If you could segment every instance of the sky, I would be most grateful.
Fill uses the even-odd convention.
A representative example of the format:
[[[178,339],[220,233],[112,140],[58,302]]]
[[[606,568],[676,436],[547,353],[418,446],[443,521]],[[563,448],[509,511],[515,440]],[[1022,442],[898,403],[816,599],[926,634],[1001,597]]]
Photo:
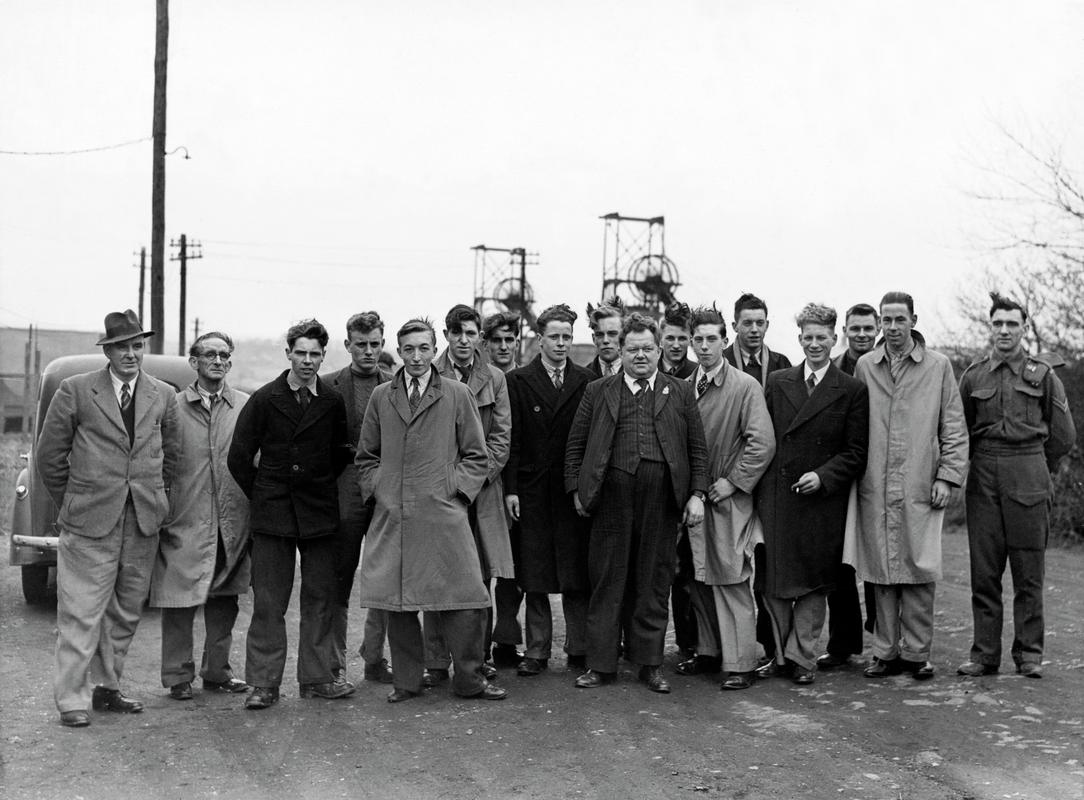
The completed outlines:
[[[601,294],[604,213],[665,217],[666,253],[680,271],[680,299],[728,308],[743,290],[765,298],[774,322],[767,343],[797,354],[793,315],[809,300],[844,308],[898,288],[914,294],[921,328],[944,340],[956,330],[956,297],[990,256],[975,244],[981,215],[969,193],[994,170],[1014,170],[1003,129],[1084,163],[1084,6],[1070,2],[668,2],[429,2],[191,0],[170,4],[167,150],[186,149],[167,158],[166,238],[200,241],[203,258],[189,263],[188,323],[250,337],[279,337],[293,321],[314,315],[336,333],[351,313],[375,308],[393,329],[413,315],[441,318],[450,306],[474,297],[474,245],[524,248],[539,255],[528,273],[538,305],[566,302],[579,311]],[[151,142],[68,156],[22,154],[79,150],[150,138],[153,97],[154,3],[149,0],[8,0],[0,4],[0,251],[0,325],[100,330],[105,312],[137,305],[139,247],[150,245]],[[167,263],[165,340],[177,338],[178,263]],[[576,339],[589,338],[581,316]]]

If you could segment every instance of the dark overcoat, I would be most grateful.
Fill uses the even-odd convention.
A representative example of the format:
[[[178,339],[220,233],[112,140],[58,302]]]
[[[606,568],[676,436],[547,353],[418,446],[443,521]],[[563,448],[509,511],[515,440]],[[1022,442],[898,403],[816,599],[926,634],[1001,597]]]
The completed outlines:
[[[536,356],[530,363],[509,373],[507,377],[512,414],[512,432],[510,456],[505,470],[504,487],[506,495],[518,495],[520,507],[519,542],[515,554],[517,582],[524,591],[551,593],[588,590],[587,555],[590,524],[576,513],[571,497],[564,489],[564,464],[566,443],[577,408],[587,385],[595,376],[587,369],[568,361],[561,390],[555,388],[540,357]]]
[[[286,379],[288,371],[284,371],[279,377],[257,390],[242,409],[237,421],[228,457],[229,470],[250,501],[250,527],[253,533],[306,538],[335,534],[339,527],[339,507],[337,481],[350,456],[347,434],[345,406],[341,395],[322,379],[317,378],[317,391],[304,413]],[[258,467],[254,460],[259,453]]]
[[[868,393],[865,385],[831,365],[811,395],[807,393],[802,364],[769,374],[765,398],[772,419],[776,445],[775,457],[756,490],[756,508],[763,526],[767,568],[756,576],[756,587],[771,597],[796,598],[814,591],[831,591],[841,562],[850,486],[865,470],[868,441]],[[795,494],[792,487],[802,474],[814,470],[821,480],[821,488],[813,494]]]
[[[362,499],[357,477],[357,471],[353,462],[357,444],[359,440],[363,414],[358,414],[355,407],[354,382],[351,372],[351,365],[347,366],[328,377],[328,383],[342,395],[347,419],[347,441],[350,453],[348,463],[338,480],[338,486],[341,518],[344,525],[354,521],[366,524],[371,511],[366,509]],[[377,385],[390,381],[393,376],[381,366],[376,373]]]
[[[791,367],[791,363],[786,355],[770,350],[765,344],[760,352],[761,373],[758,380],[762,387],[766,386],[767,376],[773,372]],[[724,349],[723,354],[728,363],[744,372],[739,343],[735,340],[732,345]]]

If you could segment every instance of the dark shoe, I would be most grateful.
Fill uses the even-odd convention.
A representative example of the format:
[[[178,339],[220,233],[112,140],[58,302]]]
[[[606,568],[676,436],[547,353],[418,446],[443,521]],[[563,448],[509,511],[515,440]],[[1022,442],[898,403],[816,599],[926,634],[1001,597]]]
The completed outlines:
[[[928,680],[933,678],[935,674],[935,668],[931,661],[913,661],[901,660],[901,667],[904,672],[910,673],[915,680]]]
[[[957,667],[956,671],[958,675],[970,677],[977,677],[999,673],[999,667],[995,665],[987,665],[972,661],[967,661]]]
[[[518,665],[524,657],[513,644],[494,644],[492,648],[492,660],[495,665],[503,667],[514,667]]]
[[[901,670],[899,665],[898,660],[885,660],[877,657],[873,657],[869,665],[863,670],[864,677],[877,679],[900,674]]]
[[[484,661],[480,668],[480,671],[483,677],[487,680],[493,680],[497,678],[498,672],[495,665],[490,661]]]
[[[529,657],[525,657],[516,670],[519,676],[534,676],[539,674],[543,671],[547,669],[548,663],[548,659],[540,659]]]
[[[355,685],[341,677],[332,682],[311,684],[301,684],[299,693],[302,698],[338,699],[347,697],[353,694],[355,690]]]
[[[423,685],[427,688],[432,688],[449,680],[450,674],[448,669],[437,668],[425,670],[423,674]]]
[[[829,653],[822,654],[816,661],[818,670],[829,670],[848,665],[851,659],[849,655]]]
[[[640,681],[644,683],[650,690],[659,693],[670,693],[671,689],[669,684],[662,675],[661,667],[645,665],[640,668],[638,676]]]
[[[1040,679],[1043,677],[1042,672],[1042,664],[1035,662],[1024,662],[1017,665],[1017,673],[1022,675],[1027,678]]]
[[[566,655],[566,668],[570,670],[577,670],[582,671],[586,670],[586,655]]]
[[[118,690],[113,690],[98,686],[93,689],[92,700],[92,708],[96,711],[106,710],[119,713],[139,713],[143,711],[143,703],[126,697]]]
[[[679,674],[691,676],[701,674],[715,674],[721,672],[721,659],[717,657],[701,655],[697,655],[690,658],[679,662],[675,669]]]
[[[382,658],[377,663],[367,663],[364,668],[364,680],[373,681],[388,684],[393,682],[394,676],[387,659]]]
[[[70,711],[60,712],[60,722],[63,726],[70,727],[85,727],[90,725],[89,713],[85,710],[72,710]]]
[[[421,693],[399,688],[395,688],[387,697],[387,701],[390,703],[396,703],[420,696]]]
[[[260,710],[268,708],[279,700],[279,687],[253,687],[245,701],[244,707],[249,710]]]
[[[731,674],[721,683],[720,690],[741,690],[750,688],[753,684],[752,677],[755,673],[747,672],[736,672]]]
[[[794,684],[801,685],[811,685],[815,680],[816,670],[810,669],[798,665],[793,669],[792,680]]]
[[[183,701],[193,699],[193,694],[191,682],[186,681],[170,687],[169,697],[174,700]]]
[[[247,691],[250,687],[244,680],[232,677],[227,680],[222,682],[216,681],[203,680],[202,684],[204,691],[212,691],[228,693],[239,693]]]
[[[779,665],[776,661],[772,660],[757,668],[755,671],[757,678],[763,679],[767,679],[775,677],[789,677],[792,673],[792,665],[790,661]]]
[[[468,699],[498,700],[506,699],[507,694],[506,690],[494,684],[487,683],[479,693],[468,696]]]
[[[592,669],[589,669],[577,678],[575,682],[576,688],[586,688],[584,689],[598,688],[605,684],[613,682],[615,678],[614,673],[604,673],[596,671]]]

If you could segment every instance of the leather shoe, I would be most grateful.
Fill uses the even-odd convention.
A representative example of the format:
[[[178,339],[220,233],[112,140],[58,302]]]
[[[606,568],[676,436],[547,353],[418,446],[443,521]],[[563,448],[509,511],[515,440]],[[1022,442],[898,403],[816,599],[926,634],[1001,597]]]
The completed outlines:
[[[72,710],[70,711],[60,712],[60,721],[63,726],[70,727],[85,727],[90,725],[90,719],[87,710]]]
[[[494,700],[502,700],[506,698],[507,694],[506,690],[494,684],[488,683],[479,693],[468,696],[473,699]]]
[[[848,665],[850,662],[850,656],[845,654],[837,654],[829,652],[820,656],[816,661],[818,670],[829,670]]]
[[[202,683],[204,691],[212,691],[228,693],[240,693],[249,690],[249,685],[244,681],[235,677],[231,677],[225,681],[211,681],[204,679]]]
[[[1024,662],[1017,665],[1017,673],[1029,678],[1040,679],[1043,677],[1041,664],[1036,662]]]
[[[515,667],[521,662],[524,656],[517,650],[515,645],[511,644],[494,644],[492,648],[492,660],[496,666],[511,667]]]
[[[249,710],[260,710],[268,708],[279,700],[279,687],[257,687],[253,687],[245,702],[244,707]]]
[[[613,681],[615,677],[613,673],[604,673],[589,669],[577,678],[575,682],[576,688],[583,688],[587,689],[598,688]]]
[[[735,672],[729,674],[727,678],[721,683],[720,690],[741,690],[750,688],[753,682],[752,677],[753,673],[747,672]]]
[[[548,664],[548,660],[529,657],[525,657],[516,670],[519,676],[534,676],[539,674],[543,671],[547,669]]]
[[[812,684],[815,680],[816,670],[810,669],[798,665],[793,669],[792,680],[794,684],[801,685],[807,685]]]
[[[863,670],[864,677],[877,679],[900,674],[901,670],[897,660],[885,660],[877,657],[873,657],[869,665]]]
[[[191,682],[186,681],[170,687],[169,697],[174,700],[183,701],[193,699],[193,694]]]
[[[353,694],[355,690],[354,684],[348,681],[343,677],[332,682],[308,684],[301,684],[299,691],[301,698],[307,698],[338,699],[347,697]]]
[[[669,684],[664,678],[660,667],[656,665],[645,665],[640,668],[639,673],[639,680],[645,684],[649,690],[659,693],[668,693],[672,690]]]
[[[427,688],[432,688],[449,680],[450,676],[449,670],[445,668],[426,669],[423,674],[423,685]]]
[[[999,667],[995,665],[988,665],[973,661],[968,661],[959,665],[956,671],[958,675],[970,677],[977,677],[999,673]]]
[[[928,680],[933,678],[935,674],[935,668],[931,661],[902,661],[901,664],[903,671],[910,673],[915,680]]]
[[[696,655],[688,659],[679,662],[674,670],[680,674],[689,676],[708,673],[714,674],[720,672],[721,668],[721,660],[717,657],[700,655]]]
[[[490,661],[483,661],[480,670],[482,676],[488,680],[497,679],[498,673],[496,666]]]
[[[387,701],[390,703],[396,703],[420,696],[421,692],[416,692],[401,688],[395,688],[387,697]]]
[[[92,708],[96,711],[106,710],[119,713],[139,713],[143,711],[143,703],[126,697],[118,690],[97,686],[92,692]]]
[[[387,659],[381,658],[378,662],[372,663],[367,663],[364,668],[363,676],[365,680],[378,682],[387,684],[393,682],[394,676]]]

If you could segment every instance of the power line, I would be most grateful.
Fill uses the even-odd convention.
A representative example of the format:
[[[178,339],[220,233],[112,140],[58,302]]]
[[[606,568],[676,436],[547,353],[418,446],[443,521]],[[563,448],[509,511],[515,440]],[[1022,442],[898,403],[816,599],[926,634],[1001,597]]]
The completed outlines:
[[[0,150],[0,154],[7,155],[36,156],[59,156],[81,154],[111,150],[151,141],[152,137],[147,136],[139,139],[122,142],[109,145],[80,149],[59,151],[24,151]]]

